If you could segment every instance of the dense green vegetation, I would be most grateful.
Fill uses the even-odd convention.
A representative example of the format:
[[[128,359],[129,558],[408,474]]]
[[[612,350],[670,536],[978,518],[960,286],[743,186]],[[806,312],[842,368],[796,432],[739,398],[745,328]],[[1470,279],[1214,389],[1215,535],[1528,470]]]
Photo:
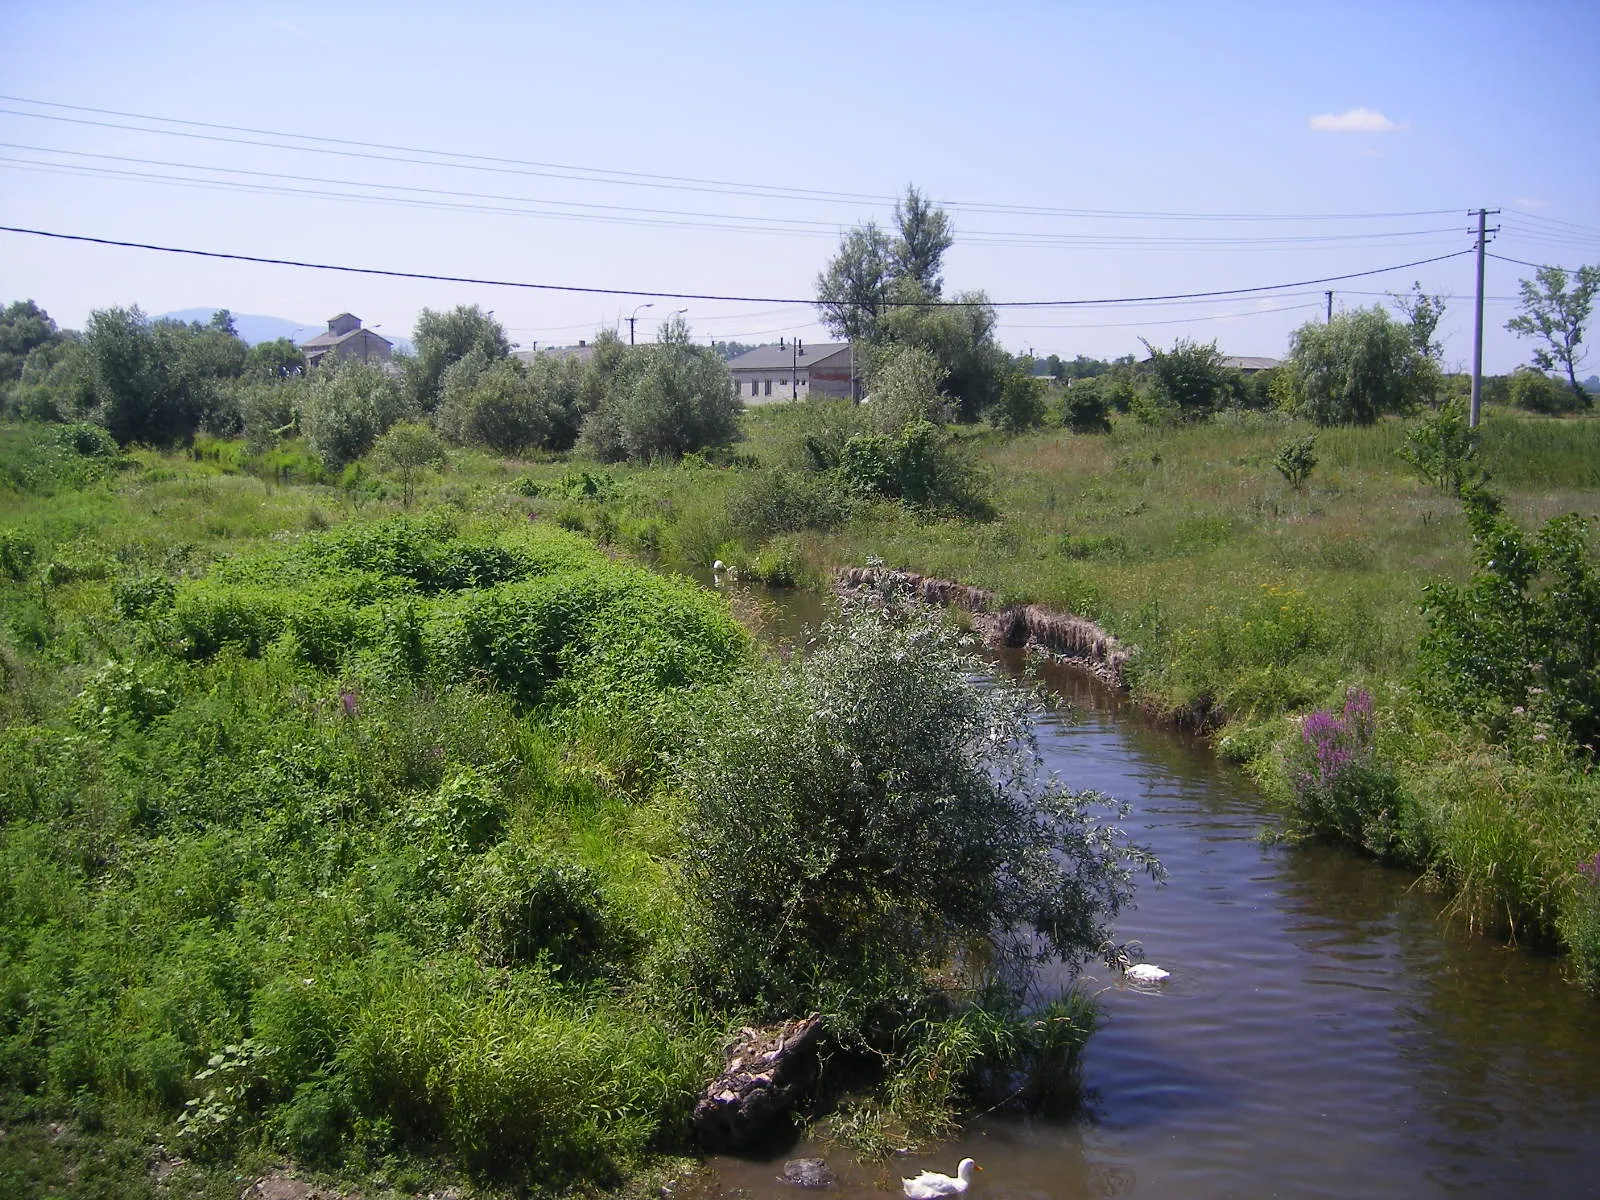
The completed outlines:
[[[1593,882],[1578,868],[1600,849],[1600,791],[1593,768],[1595,540],[1593,520],[1553,517],[1594,512],[1600,489],[1600,422],[1548,419],[1492,407],[1480,431],[1467,437],[1458,406],[1424,416],[1320,428],[1282,413],[1227,410],[1207,421],[1151,425],[1123,416],[1108,434],[1084,436],[1056,427],[1015,437],[982,428],[944,432],[962,485],[985,502],[959,512],[855,487],[849,457],[828,451],[873,436],[865,407],[811,404],[750,414],[738,467],[722,470],[693,466],[620,475],[581,499],[552,482],[535,502],[568,523],[684,565],[729,561],[752,576],[790,583],[871,558],[1093,618],[1137,649],[1130,686],[1148,708],[1209,731],[1224,754],[1250,764],[1307,834],[1340,837],[1426,870],[1468,920],[1494,933],[1575,949],[1579,977],[1594,980]],[[1302,725],[1318,712],[1335,724],[1326,745],[1360,768],[1319,781],[1308,769],[1321,744]],[[1498,515],[1488,522],[1465,519],[1476,495]],[[552,465],[528,476],[554,479],[568,468]],[[1500,547],[1521,555],[1509,576]]]
[[[556,523],[585,524],[619,488],[592,471],[555,475],[536,488],[495,460],[462,458],[450,479],[380,447],[344,485],[281,483],[292,446],[253,456],[241,442],[198,441],[188,454],[122,453],[99,426],[0,424],[0,670],[0,1121],[0,1179],[16,1191],[236,1193],[238,1171],[285,1157],[344,1177],[424,1180],[462,1171],[482,1186],[552,1192],[617,1185],[655,1155],[689,1148],[687,1114],[728,1026],[823,1010],[837,1051],[867,1051],[880,1069],[843,1111],[838,1134],[879,1148],[947,1120],[1013,1065],[1036,1073],[1040,1101],[1058,1095],[1093,1015],[1071,996],[1043,1018],[1020,1008],[1035,943],[1072,962],[1096,952],[1132,884],[1114,807],[1032,776],[1029,734],[1016,696],[978,691],[951,636],[913,612],[863,608],[833,634],[842,648],[784,666],[764,665],[718,595],[613,558]],[[943,856],[973,868],[960,890],[934,868]],[[658,473],[691,482],[726,475],[701,463]],[[755,920],[761,903],[810,914],[805,921]],[[151,1155],[180,1181],[156,1186]],[[795,739],[781,755],[769,721]],[[876,870],[894,854],[898,882]]]
[[[226,315],[188,326],[109,308],[74,335],[26,303],[0,315],[0,713],[0,1185],[150,1194],[152,1145],[189,1192],[231,1192],[238,1168],[288,1157],[350,1178],[464,1172],[481,1186],[554,1192],[620,1185],[650,1159],[686,1147],[686,1113],[728,1026],[823,1010],[840,1060],[877,1063],[879,1079],[832,1110],[832,1131],[879,1151],[938,1126],[1019,1070],[1034,1101],[1057,1100],[1094,1017],[1070,994],[1041,1014],[1022,1007],[1034,961],[1113,952],[1107,928],[1149,856],[1119,840],[1116,806],[1038,778],[1018,698],[974,689],[952,635],[894,599],[854,608],[813,655],[765,664],[719,598],[634,564],[734,572],[776,584],[820,583],[832,567],[875,559],[1088,617],[1134,648],[1127,680],[1146,708],[1206,731],[1279,799],[1295,836],[1336,838],[1422,870],[1475,926],[1570,951],[1577,980],[1600,992],[1600,653],[1594,507],[1600,488],[1600,421],[1552,416],[1588,406],[1572,381],[1589,293],[1543,279],[1524,308],[1570,386],[1529,371],[1490,387],[1484,427],[1466,430],[1457,385],[1439,371],[1434,296],[1305,327],[1281,370],[1242,376],[1210,345],[1181,341],[1144,361],[1055,363],[1070,388],[1047,391],[995,343],[993,311],[980,292],[941,303],[948,222],[911,188],[890,238],[869,225],[851,232],[819,281],[819,305],[838,332],[860,337],[870,403],[811,401],[742,414],[720,359],[670,323],[648,347],[601,335],[589,357],[516,361],[490,313],[423,313],[413,359],[307,370],[292,345],[243,346]]]

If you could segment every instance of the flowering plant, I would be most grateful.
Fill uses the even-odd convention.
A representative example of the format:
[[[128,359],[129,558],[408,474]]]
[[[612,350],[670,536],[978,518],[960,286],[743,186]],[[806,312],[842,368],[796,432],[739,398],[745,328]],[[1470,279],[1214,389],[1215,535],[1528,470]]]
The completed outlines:
[[[1376,750],[1376,721],[1371,693],[1361,688],[1350,688],[1340,709],[1316,710],[1304,717],[1290,752],[1289,777],[1295,804],[1295,814],[1307,833],[1333,836],[1358,843],[1383,857],[1400,855],[1401,825],[1396,816],[1400,790],[1391,774],[1380,764]]]

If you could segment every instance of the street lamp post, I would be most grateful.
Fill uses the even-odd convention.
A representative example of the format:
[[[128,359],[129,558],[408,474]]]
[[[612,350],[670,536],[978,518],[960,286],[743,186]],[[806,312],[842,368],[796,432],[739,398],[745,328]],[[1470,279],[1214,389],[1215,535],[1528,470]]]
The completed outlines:
[[[630,346],[635,345],[635,324],[638,312],[644,308],[653,307],[652,302],[646,302],[637,306],[632,315],[627,318],[630,329]]]

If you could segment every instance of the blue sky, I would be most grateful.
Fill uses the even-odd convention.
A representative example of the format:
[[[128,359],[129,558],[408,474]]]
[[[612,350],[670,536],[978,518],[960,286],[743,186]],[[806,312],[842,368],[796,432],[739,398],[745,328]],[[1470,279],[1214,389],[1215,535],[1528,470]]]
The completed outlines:
[[[1532,2],[1520,4],[904,4],[304,5],[4,5],[0,22],[0,225],[198,249],[478,278],[759,298],[748,302],[652,299],[640,325],[682,307],[697,337],[822,340],[813,309],[766,301],[806,297],[843,231],[868,218],[888,221],[894,197],[912,182],[951,209],[958,239],[945,264],[946,289],[983,288],[994,301],[1098,299],[1242,288],[1360,272],[1471,249],[1468,209],[1502,208],[1492,252],[1534,263],[1600,263],[1599,4]],[[153,313],[207,304],[319,323],[348,309],[392,336],[408,335],[420,308],[479,302],[522,344],[571,342],[634,312],[647,299],[394,280],[200,259],[0,233],[0,301],[32,296],[66,326],[80,326],[92,308],[135,303]],[[1321,313],[1328,286],[1338,307],[1377,303],[1415,281],[1447,295],[1446,362],[1469,362],[1473,260],[1468,254],[1404,271],[1241,298],[1166,304],[1001,309],[1001,338],[1011,350],[1113,356],[1191,336],[1234,354],[1282,354],[1292,329]],[[1503,331],[1524,266],[1489,260],[1485,367],[1508,371],[1531,349]]]

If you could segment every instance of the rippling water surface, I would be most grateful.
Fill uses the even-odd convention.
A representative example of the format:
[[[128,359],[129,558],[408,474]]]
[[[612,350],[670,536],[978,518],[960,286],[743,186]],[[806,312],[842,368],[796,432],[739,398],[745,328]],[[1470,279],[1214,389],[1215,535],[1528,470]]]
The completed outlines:
[[[972,1194],[980,1200],[1067,1200],[1079,1197],[1600,1197],[1600,1006],[1562,978],[1559,963],[1529,951],[1504,948],[1441,917],[1444,897],[1415,887],[1413,877],[1331,847],[1286,847],[1260,839],[1273,818],[1246,777],[1216,760],[1203,745],[1145,723],[1114,695],[1068,671],[1047,671],[1046,682],[1073,702],[1069,714],[1041,717],[1040,738],[1048,762],[1071,786],[1098,788],[1133,804],[1128,830],[1154,848],[1170,872],[1165,888],[1142,888],[1138,907],[1118,920],[1118,940],[1136,939],[1173,976],[1157,988],[1130,987],[1090,966],[1107,1018],[1085,1052],[1086,1111],[1060,1122],[985,1119],[930,1158],[858,1167],[817,1146],[792,1151],[825,1155],[843,1178],[837,1196],[898,1195],[898,1177],[930,1166],[949,1172],[964,1154],[986,1166]],[[795,1190],[775,1181],[778,1164],[719,1159],[714,1164],[717,1185],[758,1198],[796,1200]]]

